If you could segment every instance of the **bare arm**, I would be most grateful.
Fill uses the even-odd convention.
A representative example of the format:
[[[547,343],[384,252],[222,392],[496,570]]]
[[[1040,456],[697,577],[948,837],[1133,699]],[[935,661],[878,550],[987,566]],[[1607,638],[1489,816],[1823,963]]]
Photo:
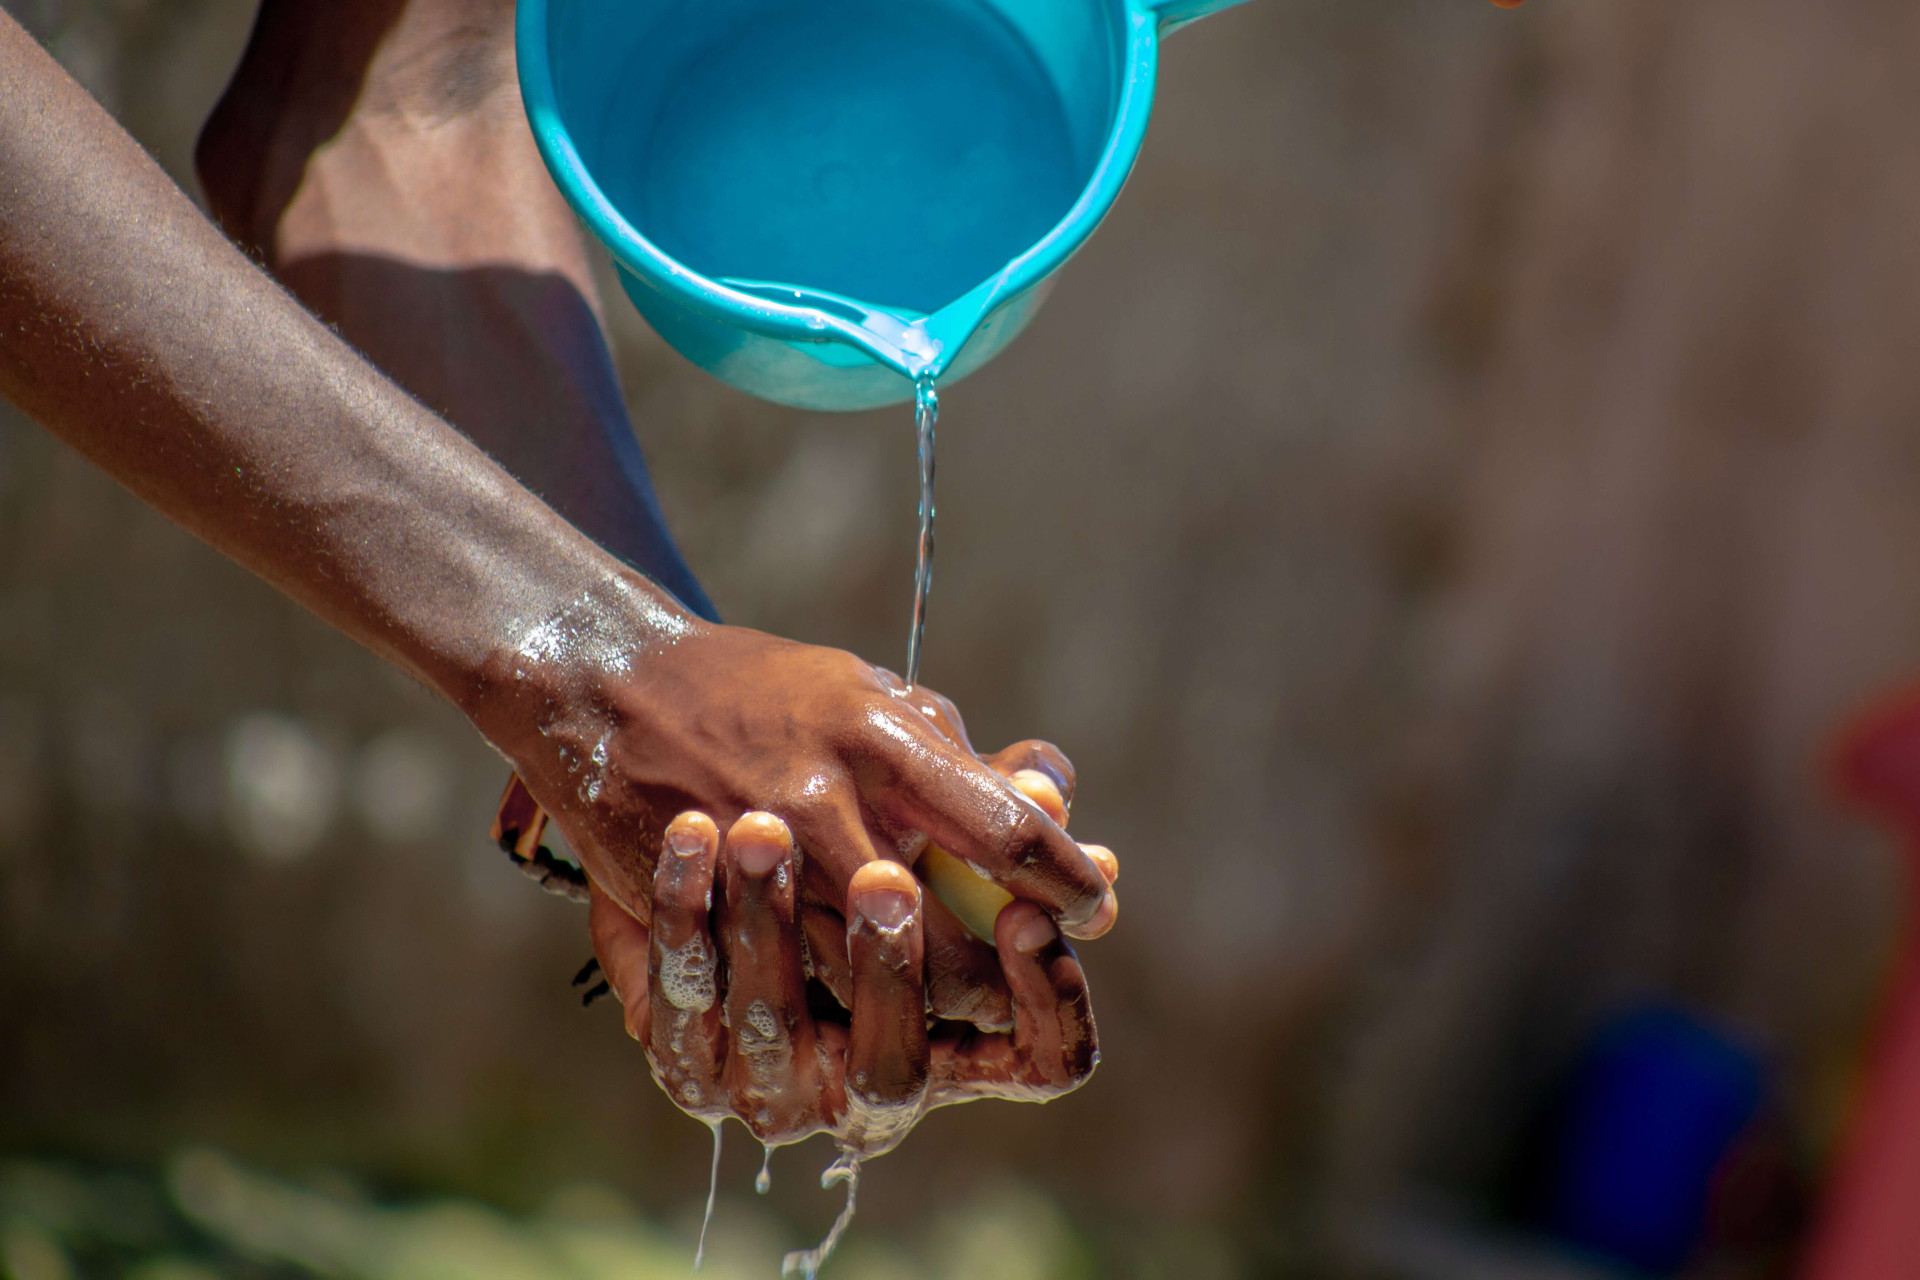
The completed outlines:
[[[717,617],[668,533],[626,408],[601,323],[589,253],[572,213],[546,173],[527,124],[515,77],[512,0],[263,0],[249,47],[201,137],[196,164],[214,216],[245,251],[375,366],[460,430],[568,521],[704,617]]]
[[[464,706],[474,698],[473,677],[511,616],[540,616],[609,575],[605,558],[473,447],[366,364],[234,249],[139,148],[12,20],[0,14],[0,391],[151,504]]]
[[[1103,876],[1063,831],[968,751],[949,706],[848,655],[704,622],[565,523],[471,444],[373,370],[236,251],[120,129],[9,19],[0,17],[0,391],[156,507],[448,697],[510,758],[580,854],[596,884],[638,920],[651,915],[651,865],[667,820],[697,806],[724,823],[753,808],[787,815],[806,859],[800,910],[840,914],[853,870],[876,856],[911,856],[922,832],[1087,935],[1105,930],[1115,910]],[[937,1009],[1004,1023],[1012,1011],[993,951],[936,911],[928,924],[929,992]]]

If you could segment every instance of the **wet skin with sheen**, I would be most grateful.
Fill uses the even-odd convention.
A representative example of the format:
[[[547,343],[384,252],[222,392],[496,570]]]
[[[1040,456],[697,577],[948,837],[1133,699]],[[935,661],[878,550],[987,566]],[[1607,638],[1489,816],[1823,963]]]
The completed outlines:
[[[595,885],[593,937],[633,1019],[652,1012],[652,941],[667,829],[678,813],[701,811],[716,825],[708,859],[725,886],[703,956],[685,925],[659,987],[681,1039],[648,1043],[655,1069],[702,1114],[733,1113],[776,1142],[829,1128],[863,1151],[897,1142],[921,1049],[896,1011],[916,999],[959,1027],[926,1038],[922,1107],[977,1096],[1051,1097],[1083,1080],[1094,1053],[1082,975],[1053,922],[1075,937],[1103,933],[1118,908],[1097,863],[1006,778],[1022,768],[1045,772],[1070,799],[1073,770],[1056,749],[1031,741],[986,758],[974,753],[952,704],[855,657],[709,621],[584,535],[303,308],[240,253],[10,18],[0,21],[0,392],[152,504],[454,703],[515,766],[581,857]],[[420,2],[313,6],[314,21],[372,22],[359,113],[294,147],[296,183],[279,212],[310,261],[341,249],[422,255],[461,300],[468,266],[515,259],[514,234],[538,232],[524,261],[567,282],[576,266],[541,219],[471,241],[466,212],[488,203],[435,148],[526,126],[495,94],[451,95],[427,73],[414,100],[407,80],[456,29],[465,44],[505,37],[508,6]],[[882,907],[854,901],[864,868],[910,862],[929,839],[986,871],[1016,896],[992,945],[976,937],[932,896],[921,897],[910,932],[924,963],[894,965],[907,941]],[[512,326],[499,333],[443,298],[420,316],[419,346],[465,352],[601,338],[595,326]],[[360,225],[314,218],[302,192],[389,188],[417,169],[435,180],[392,203],[417,218]],[[587,364],[565,350],[511,364],[531,405]],[[536,164],[517,164],[509,137],[483,181],[552,204]],[[718,831],[770,811],[788,836],[721,857]],[[755,976],[743,987],[705,969],[721,948],[751,944]],[[813,981],[852,1013],[822,1022],[794,995]],[[715,1041],[704,1015],[718,1007],[744,1034]],[[854,1034],[861,1009],[877,1010],[870,1038]],[[850,1056],[870,1083],[848,1086]],[[278,22],[302,6],[272,3]]]

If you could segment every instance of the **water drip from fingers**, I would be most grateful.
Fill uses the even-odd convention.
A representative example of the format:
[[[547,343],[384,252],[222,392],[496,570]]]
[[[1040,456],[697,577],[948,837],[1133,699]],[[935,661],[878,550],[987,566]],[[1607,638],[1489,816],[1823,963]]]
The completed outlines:
[[[770,1167],[771,1147],[763,1144],[763,1163],[755,1179],[754,1187],[757,1194],[764,1196],[770,1191],[771,1183]]]
[[[821,1175],[821,1186],[828,1189],[839,1182],[845,1182],[847,1187],[846,1200],[843,1208],[821,1243],[813,1249],[793,1251],[784,1256],[781,1273],[783,1277],[799,1276],[803,1280],[816,1280],[819,1270],[831,1256],[841,1237],[850,1224],[855,1214],[861,1158],[852,1151],[844,1151]]]
[[[717,1195],[717,1184],[722,1151],[722,1124],[716,1121],[709,1124],[713,1137],[713,1147],[710,1171],[710,1184],[693,1269],[696,1273],[701,1270],[704,1260],[704,1251],[708,1233],[714,1213]]]

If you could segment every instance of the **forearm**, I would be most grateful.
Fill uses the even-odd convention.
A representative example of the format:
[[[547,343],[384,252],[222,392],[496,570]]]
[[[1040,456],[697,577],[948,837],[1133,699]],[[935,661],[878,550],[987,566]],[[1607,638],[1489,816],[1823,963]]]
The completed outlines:
[[[0,14],[0,391],[152,504],[366,644],[471,709],[485,675],[522,635],[617,577],[625,592],[647,590],[455,432],[372,369],[236,251],[132,141],[11,20]],[[678,615],[657,598],[635,614],[671,626]]]
[[[227,231],[303,302],[378,367],[455,426],[583,532],[709,617],[711,606],[668,535],[623,399],[596,305],[592,266],[575,219],[548,177],[525,119],[514,73],[511,0],[412,0],[403,6],[359,0],[268,0],[232,83],[202,133],[196,161],[214,213]]]

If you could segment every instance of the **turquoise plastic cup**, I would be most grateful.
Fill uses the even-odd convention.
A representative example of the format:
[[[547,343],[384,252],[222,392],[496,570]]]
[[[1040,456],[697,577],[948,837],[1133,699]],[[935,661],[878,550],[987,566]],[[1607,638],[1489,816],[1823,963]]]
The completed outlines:
[[[692,362],[753,395],[811,409],[852,410],[903,402],[923,377],[949,384],[990,360],[1033,318],[1053,275],[1111,208],[1139,152],[1148,123],[1161,38],[1170,30],[1239,0],[519,0],[516,52],[524,101],[539,149],[566,200],[612,255],[629,298],[662,337]]]

